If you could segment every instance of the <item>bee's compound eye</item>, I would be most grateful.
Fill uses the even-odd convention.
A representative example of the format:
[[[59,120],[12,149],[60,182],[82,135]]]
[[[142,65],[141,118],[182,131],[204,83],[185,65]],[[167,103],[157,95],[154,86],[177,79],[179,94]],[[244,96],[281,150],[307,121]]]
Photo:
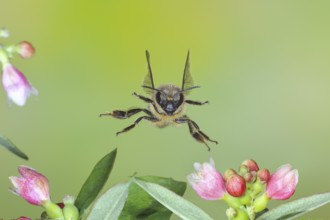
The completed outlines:
[[[181,98],[182,94],[180,93],[175,93],[173,97],[173,99],[175,102],[179,102]]]
[[[177,105],[181,105],[179,104],[183,103],[184,97],[182,93],[176,93],[173,97],[174,104],[175,102]]]
[[[160,96],[162,98],[160,99],[164,101],[168,99],[168,97],[164,94],[162,92]]]
[[[167,98],[166,95],[162,94],[164,93],[158,92],[156,94],[156,99],[157,103],[159,103],[161,105],[166,102]]]

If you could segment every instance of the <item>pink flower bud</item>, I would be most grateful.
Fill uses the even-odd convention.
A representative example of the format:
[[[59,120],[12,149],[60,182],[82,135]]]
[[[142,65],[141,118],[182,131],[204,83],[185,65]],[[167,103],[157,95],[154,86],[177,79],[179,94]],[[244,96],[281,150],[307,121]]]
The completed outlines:
[[[20,175],[21,173],[21,177],[9,177],[11,181],[15,188],[16,189],[11,189],[10,191],[20,196],[25,199],[25,200],[31,204],[40,206],[41,205],[42,205],[46,202],[50,201],[49,190],[49,186],[47,178],[33,169],[29,167],[25,166],[21,166],[18,168]]]
[[[258,179],[261,181],[259,182],[266,183],[269,181],[270,177],[270,173],[268,169],[262,169],[258,171],[257,173]]]
[[[30,218],[23,216],[20,217],[15,220],[32,220]]]
[[[246,160],[242,162],[241,166],[244,165],[248,168],[250,172],[253,171],[258,171],[259,169],[258,165],[254,160],[250,159],[248,160]]]
[[[188,181],[192,186],[198,195],[202,198],[206,200],[212,200],[221,199],[223,198],[225,193],[226,193],[224,180],[222,176],[215,168],[214,162],[211,158],[209,163],[206,162],[202,164],[196,163],[194,165],[196,172],[191,174],[187,176]]]
[[[9,99],[10,100],[16,104],[20,106],[22,106],[25,104],[26,100],[30,95],[30,94],[37,95],[37,90],[31,85],[23,74],[11,64],[9,63],[8,63],[3,64],[2,80],[3,86],[6,92]]]
[[[27,59],[33,56],[35,52],[35,49],[32,44],[26,41],[24,41],[20,42],[17,46],[17,52],[22,58]]]
[[[276,172],[271,175],[266,187],[266,194],[268,198],[279,200],[284,200],[289,198],[294,194],[298,181],[298,172],[295,168],[293,171],[291,164],[286,164],[277,169]]]
[[[233,174],[235,175],[230,176],[226,182],[226,191],[231,195],[235,197],[239,197],[243,195],[244,195],[246,188],[246,184],[245,179],[241,176],[237,174]]]

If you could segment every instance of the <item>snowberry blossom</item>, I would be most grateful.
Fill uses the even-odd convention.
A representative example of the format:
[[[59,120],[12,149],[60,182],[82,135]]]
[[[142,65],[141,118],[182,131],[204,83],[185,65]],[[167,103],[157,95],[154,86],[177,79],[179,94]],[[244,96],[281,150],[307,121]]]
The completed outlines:
[[[270,178],[267,184],[266,190],[266,194],[268,198],[279,200],[284,200],[289,198],[294,194],[296,187],[298,183],[298,172],[295,168],[293,171],[291,164],[286,164],[277,169],[270,177]]]
[[[195,163],[194,165],[196,172],[191,174],[187,177],[188,181],[192,186],[193,188],[200,197],[207,200],[211,200],[222,199],[226,193],[225,184],[224,180],[222,176],[215,168],[214,162],[211,158],[209,163],[206,162],[202,164],[198,163]]]
[[[25,166],[21,166],[17,169],[21,175],[21,177],[9,177],[14,187],[14,189],[10,189],[13,193],[18,195],[25,199],[25,200],[31,204],[40,206],[50,201],[49,189],[49,185],[48,180],[45,176],[39,173],[35,170],[29,167]]]
[[[2,80],[3,86],[5,90],[10,101],[11,101],[20,106],[24,105],[27,99],[31,94],[36,95],[38,94],[37,90],[31,85],[23,74],[10,63],[3,64]]]

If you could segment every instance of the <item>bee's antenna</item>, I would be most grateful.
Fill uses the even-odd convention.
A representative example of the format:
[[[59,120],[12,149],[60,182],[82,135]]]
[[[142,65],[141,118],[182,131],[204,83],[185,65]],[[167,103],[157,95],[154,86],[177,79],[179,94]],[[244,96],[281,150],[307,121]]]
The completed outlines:
[[[192,86],[194,87],[190,87],[180,91],[182,92],[180,93],[184,93],[183,92],[197,88],[200,88],[200,86]]]
[[[143,85],[141,86],[144,88],[145,88],[153,90],[160,92],[162,92],[160,90],[155,88]]]

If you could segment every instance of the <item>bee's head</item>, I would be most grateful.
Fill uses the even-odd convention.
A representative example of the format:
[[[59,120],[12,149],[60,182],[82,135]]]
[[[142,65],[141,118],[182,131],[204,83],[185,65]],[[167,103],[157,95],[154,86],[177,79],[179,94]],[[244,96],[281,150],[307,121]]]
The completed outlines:
[[[171,84],[167,84],[167,85],[160,86],[159,88],[155,88],[147,86],[143,86],[141,87],[153,90],[153,99],[162,109],[167,115],[173,115],[183,104],[185,100],[184,97],[184,93],[189,90],[196,89],[194,88],[199,88],[199,86],[195,86],[182,90],[178,87]]]
[[[155,99],[158,105],[169,115],[171,115],[183,104],[184,100],[184,96],[179,87],[172,85],[168,84],[170,85],[165,85],[158,88],[155,94]]]

